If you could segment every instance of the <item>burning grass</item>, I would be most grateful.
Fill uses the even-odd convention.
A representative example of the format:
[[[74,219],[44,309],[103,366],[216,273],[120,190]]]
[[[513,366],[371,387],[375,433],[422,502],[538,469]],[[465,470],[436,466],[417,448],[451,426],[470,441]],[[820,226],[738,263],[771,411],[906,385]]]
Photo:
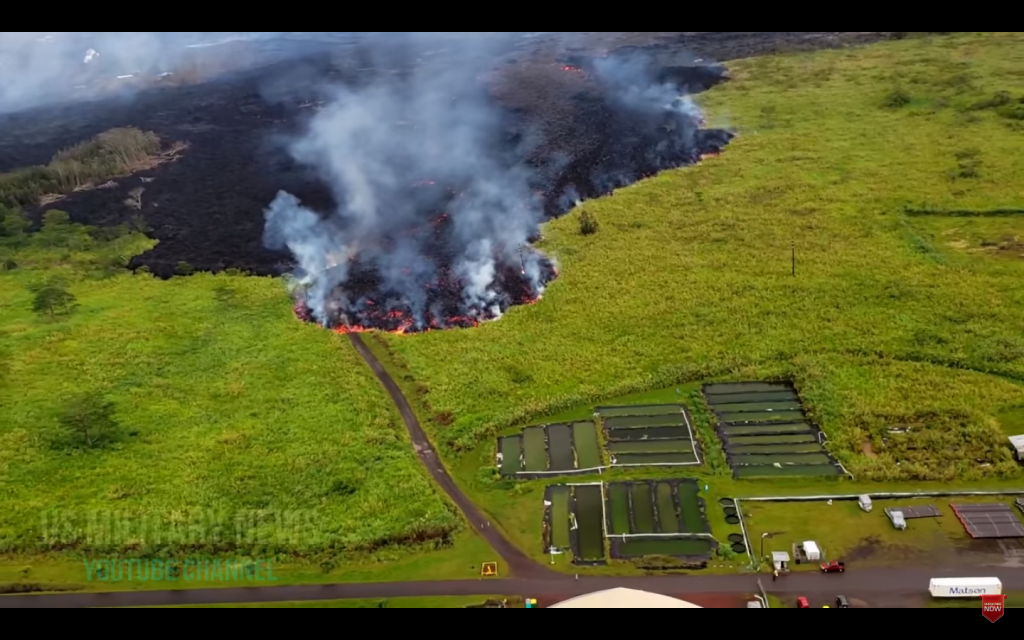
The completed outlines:
[[[732,65],[733,81],[701,97],[707,112],[742,132],[728,153],[696,167],[666,173],[585,206],[601,223],[601,233],[582,237],[572,215],[548,224],[539,249],[559,260],[561,277],[546,291],[544,304],[512,310],[503,321],[471,331],[385,339],[424,390],[432,411],[455,416],[454,424],[435,434],[449,452],[463,451],[508,426],[615,395],[709,377],[793,377],[805,395],[809,410],[832,439],[830,448],[852,473],[863,479],[940,479],[1021,476],[993,417],[1002,409],[1024,402],[1024,287],[1024,262],[975,256],[951,259],[954,249],[929,243],[901,213],[906,205],[939,210],[1021,208],[1019,184],[1024,171],[1024,143],[1006,118],[970,107],[998,91],[1024,92],[1024,37],[1013,32],[894,42],[866,48],[749,60]],[[876,442],[877,459],[862,454],[864,436],[885,434],[893,421],[912,424],[928,434],[917,440]],[[896,84],[913,88],[914,102],[899,111],[878,106]],[[977,149],[976,177],[965,179],[950,175],[965,148]],[[791,248],[796,245],[796,278],[791,273]]]
[[[100,280],[87,275],[97,253],[137,253],[151,244],[135,234],[123,240],[133,246],[96,244],[77,250],[30,245],[7,251],[21,267],[0,273],[0,404],[0,482],[6,488],[0,501],[0,551],[31,554],[47,549],[39,544],[43,515],[70,511],[84,528],[90,514],[120,512],[137,528],[143,521],[152,533],[199,521],[213,511],[231,521],[244,514],[305,514],[295,537],[277,538],[265,523],[255,543],[236,540],[232,524],[218,545],[205,536],[190,544],[186,538],[136,540],[138,528],[126,539],[115,536],[106,540],[57,536],[57,548],[92,553],[154,554],[236,552],[236,546],[253,553],[315,559],[409,543],[444,544],[459,522],[425,476],[382,389],[347,342],[291,318],[277,282],[270,279],[203,275],[166,281],[126,274]],[[52,446],[50,436],[66,396],[91,389],[113,400],[121,433],[112,448],[72,452]],[[58,272],[68,277],[81,308],[70,317],[53,323],[33,316],[27,284]]]

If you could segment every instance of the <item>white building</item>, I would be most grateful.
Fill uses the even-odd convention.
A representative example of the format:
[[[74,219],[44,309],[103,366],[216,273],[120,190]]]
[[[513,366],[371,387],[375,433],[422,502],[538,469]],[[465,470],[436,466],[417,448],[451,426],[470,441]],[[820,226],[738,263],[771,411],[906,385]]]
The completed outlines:
[[[599,592],[575,598],[550,607],[556,609],[684,609],[704,608],[691,603],[661,595],[623,588],[618,588]]]
[[[1016,452],[1017,458],[1019,461],[1024,462],[1024,434],[1023,435],[1010,437],[1010,441]]]

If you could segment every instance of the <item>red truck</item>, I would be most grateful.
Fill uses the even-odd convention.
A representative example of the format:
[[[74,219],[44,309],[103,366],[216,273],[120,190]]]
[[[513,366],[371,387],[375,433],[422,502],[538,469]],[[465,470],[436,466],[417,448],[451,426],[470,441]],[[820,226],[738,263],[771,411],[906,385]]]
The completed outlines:
[[[845,573],[845,563],[838,561],[834,561],[832,562],[824,563],[820,565],[822,573]]]

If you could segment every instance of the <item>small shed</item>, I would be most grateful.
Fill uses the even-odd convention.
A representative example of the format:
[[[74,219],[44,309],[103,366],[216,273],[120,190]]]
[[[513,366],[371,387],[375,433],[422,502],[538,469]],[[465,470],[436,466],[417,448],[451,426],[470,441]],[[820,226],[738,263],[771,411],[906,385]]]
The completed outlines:
[[[756,601],[751,601],[747,603],[747,608],[750,609],[759,608],[763,608],[762,602],[754,600]]]
[[[774,567],[776,571],[788,571],[791,559],[789,554],[785,552],[772,552],[772,559]]]
[[[864,511],[870,513],[873,509],[873,503],[871,497],[868,495],[861,495],[858,501],[860,508]]]
[[[1024,462],[1024,434],[1023,435],[1010,437],[1010,442],[1014,449],[1015,449],[1018,461]]]
[[[807,541],[803,543],[803,550],[808,562],[820,562],[822,558],[821,550],[816,542],[812,541]]]

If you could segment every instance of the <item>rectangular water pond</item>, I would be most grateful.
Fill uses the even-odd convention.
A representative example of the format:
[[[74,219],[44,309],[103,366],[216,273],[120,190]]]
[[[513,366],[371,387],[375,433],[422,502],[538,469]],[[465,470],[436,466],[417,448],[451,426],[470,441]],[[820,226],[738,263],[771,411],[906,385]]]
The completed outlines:
[[[631,493],[634,525],[633,534],[652,534],[657,533],[651,489],[651,485],[647,483],[632,484]]]
[[[770,383],[750,382],[748,383],[729,383],[713,384],[705,386],[703,391],[707,395],[734,394],[745,393],[780,392],[793,392],[793,387],[787,383]]]
[[[605,419],[606,426],[610,429],[623,429],[641,427],[680,426],[686,426],[686,421],[684,416],[681,412],[676,414],[653,416],[638,416],[609,418]]]
[[[808,434],[816,440],[814,433],[814,429],[810,424],[804,423],[779,423],[768,425],[730,425],[721,427],[722,432],[732,440],[734,436],[751,436],[758,435],[762,436],[775,435],[783,435]]]
[[[723,413],[747,413],[770,412],[798,412],[803,409],[799,401],[794,400],[792,401],[754,403],[732,404],[719,404],[713,406],[716,412]]]
[[[597,432],[596,425],[590,421],[585,423],[577,423],[573,425],[573,430],[576,454],[578,459],[578,465],[580,469],[595,469],[603,466]]]
[[[713,405],[736,403],[775,402],[794,401],[799,403],[799,397],[797,393],[793,391],[779,391],[775,392],[738,394],[716,395],[712,395],[704,394],[708,404]]]
[[[656,494],[660,527],[663,534],[676,534],[681,532],[680,518],[678,513],[672,485],[667,483],[658,483],[656,486]]]
[[[728,449],[729,453],[737,456],[742,455],[789,454],[806,454],[824,452],[824,448],[819,444],[813,442],[802,444],[780,444],[758,445],[735,445],[729,444]]]
[[[616,555],[624,559],[640,558],[648,556],[663,556],[681,558],[706,558],[713,550],[713,546],[710,540],[704,539],[654,539],[650,540],[634,539],[623,542],[616,542]]]
[[[546,446],[546,430],[542,427],[532,427],[523,431],[523,448],[525,456],[525,472],[544,472],[548,470],[548,462]]]
[[[691,452],[689,453],[634,453],[615,455],[615,466],[632,465],[648,465],[652,466],[663,465],[694,465],[699,462],[697,457]]]
[[[664,439],[684,439],[689,440],[691,436],[690,431],[686,426],[680,427],[655,427],[643,428],[609,429],[608,434],[609,441],[631,441]]]
[[[618,454],[639,453],[693,453],[693,443],[689,440],[647,440],[645,441],[622,441],[609,443],[608,450],[612,453]]]
[[[757,445],[812,444],[816,444],[820,441],[816,434],[812,433],[796,433],[787,435],[751,435],[734,437],[730,436],[728,442],[729,446]]]
[[[576,469],[575,456],[572,441],[572,428],[568,425],[552,425],[547,427],[550,464],[549,471],[571,471]]]
[[[609,516],[611,520],[609,524],[611,534],[623,535],[627,535],[631,533],[630,525],[629,506],[629,489],[628,485],[622,484],[611,484],[608,488],[608,502]]]
[[[837,476],[842,475],[842,471],[835,465],[785,466],[778,468],[771,465],[761,466],[735,467],[734,472],[737,478],[770,477],[802,477],[825,476]]]
[[[833,461],[825,452],[819,453],[799,454],[759,455],[735,455],[731,456],[731,463],[735,465],[768,465],[781,464],[810,465],[829,464]]]
[[[773,422],[802,422],[805,418],[804,414],[800,411],[780,411],[776,412],[746,413],[734,413],[718,412],[719,421],[726,423]]]
[[[601,486],[576,486],[574,490],[576,506],[577,530],[578,541],[577,560],[585,562],[601,562],[605,561],[604,530],[604,519],[603,494]]]
[[[570,529],[571,529],[570,509],[571,489],[567,486],[549,487],[548,493],[549,499],[552,503],[551,510],[551,545],[560,550],[567,551],[571,549]]]
[[[672,414],[681,412],[681,407],[678,405],[639,405],[637,406],[603,407],[596,408],[595,412],[605,418],[620,416],[647,416]]]
[[[679,483],[678,493],[683,523],[683,530],[687,533],[708,533],[710,529],[706,518],[701,508],[699,496],[699,486],[696,482],[688,481]]]
[[[522,439],[521,436],[502,437],[499,442],[499,450],[502,455],[502,464],[501,462],[502,473],[509,476],[514,475],[522,471],[521,455],[522,455],[521,443]]]

